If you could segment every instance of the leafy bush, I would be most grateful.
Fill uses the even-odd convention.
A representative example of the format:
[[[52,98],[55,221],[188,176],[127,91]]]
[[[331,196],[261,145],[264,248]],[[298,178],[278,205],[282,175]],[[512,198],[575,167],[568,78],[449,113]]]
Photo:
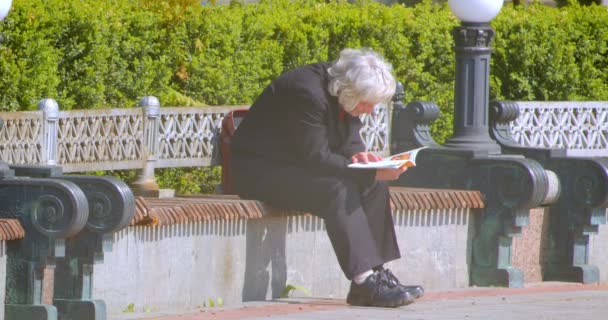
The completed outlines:
[[[161,188],[175,189],[176,194],[197,194],[201,193],[206,194],[215,193],[215,187],[221,183],[221,167],[198,167],[196,168],[170,168],[160,169],[156,171],[157,182]]]
[[[497,32],[492,62],[492,96],[499,99],[524,100],[608,100],[608,63],[605,58],[608,53],[608,10],[600,10],[595,6],[582,6],[574,4],[557,10],[537,3],[526,7],[505,8],[492,24]]]
[[[217,166],[212,167],[175,168],[168,168],[156,169],[155,173],[156,181],[161,189],[173,189],[178,194],[184,195],[201,193],[206,194],[215,193],[215,189],[221,182],[221,168]],[[128,183],[136,182],[137,176],[137,170],[113,170],[107,171],[86,172],[85,174],[103,176],[108,175],[116,177]]]
[[[573,4],[590,5],[597,4],[601,4],[601,0],[557,0],[555,1],[558,6],[564,6]]]
[[[434,137],[441,142],[452,134],[454,61],[452,28],[459,24],[445,3],[423,0],[415,6],[400,4],[386,5],[369,1],[263,0],[260,4],[200,5],[198,0],[120,0],[104,1],[82,0],[15,0],[10,14],[0,27],[6,39],[0,47],[0,111],[33,110],[41,97],[56,98],[62,110],[73,109],[132,107],[145,95],[158,95],[163,105],[219,105],[250,104],[266,85],[283,71],[307,63],[334,59],[343,47],[371,47],[386,57],[393,65],[397,79],[404,83],[406,102],[414,100],[432,100],[441,107],[441,118],[433,124]],[[582,5],[570,0],[569,5],[555,8],[535,3],[525,6],[508,4],[491,23],[496,32],[491,70],[491,98],[522,100],[608,100],[608,10],[604,7]],[[203,185],[191,179],[209,174],[204,168],[182,171],[164,170],[159,173],[160,184],[186,192],[196,192]]]

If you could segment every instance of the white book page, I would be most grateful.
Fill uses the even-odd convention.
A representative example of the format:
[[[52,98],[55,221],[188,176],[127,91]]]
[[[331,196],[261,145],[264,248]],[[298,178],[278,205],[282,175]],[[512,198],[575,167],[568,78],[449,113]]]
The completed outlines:
[[[375,162],[361,163],[353,163],[347,166],[350,168],[359,169],[396,169],[404,165],[411,167],[416,165],[415,161],[418,153],[421,150],[428,147],[422,147],[420,148],[414,149],[401,153],[389,156],[380,161]]]

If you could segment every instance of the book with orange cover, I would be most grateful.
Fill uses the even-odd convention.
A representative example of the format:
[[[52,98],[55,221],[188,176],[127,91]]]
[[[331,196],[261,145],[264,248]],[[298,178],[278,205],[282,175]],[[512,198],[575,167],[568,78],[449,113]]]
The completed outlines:
[[[416,165],[416,158],[419,151],[428,147],[423,147],[414,149],[401,153],[397,154],[384,158],[380,161],[364,163],[353,163],[347,166],[350,168],[359,169],[395,169],[399,168],[403,166],[408,167],[412,167]]]

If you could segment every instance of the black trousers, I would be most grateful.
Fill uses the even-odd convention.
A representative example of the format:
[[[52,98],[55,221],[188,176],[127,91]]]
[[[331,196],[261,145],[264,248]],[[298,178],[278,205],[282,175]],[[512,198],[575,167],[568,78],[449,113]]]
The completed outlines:
[[[259,200],[277,208],[305,211],[324,219],[328,235],[345,276],[350,280],[354,276],[386,262],[400,258],[390,207],[388,185],[383,182],[376,182],[368,186],[359,186],[354,181],[333,176],[324,176],[312,173],[303,168],[241,158],[237,160],[233,158],[232,167],[234,187],[242,198]]]

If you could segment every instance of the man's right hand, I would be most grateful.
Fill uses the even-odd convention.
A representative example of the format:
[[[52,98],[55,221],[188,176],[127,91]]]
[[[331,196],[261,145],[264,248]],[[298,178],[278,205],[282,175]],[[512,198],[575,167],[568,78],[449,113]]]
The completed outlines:
[[[402,167],[395,169],[377,169],[376,171],[376,175],[375,179],[381,181],[397,180],[401,174],[408,170],[406,166],[402,166]]]

